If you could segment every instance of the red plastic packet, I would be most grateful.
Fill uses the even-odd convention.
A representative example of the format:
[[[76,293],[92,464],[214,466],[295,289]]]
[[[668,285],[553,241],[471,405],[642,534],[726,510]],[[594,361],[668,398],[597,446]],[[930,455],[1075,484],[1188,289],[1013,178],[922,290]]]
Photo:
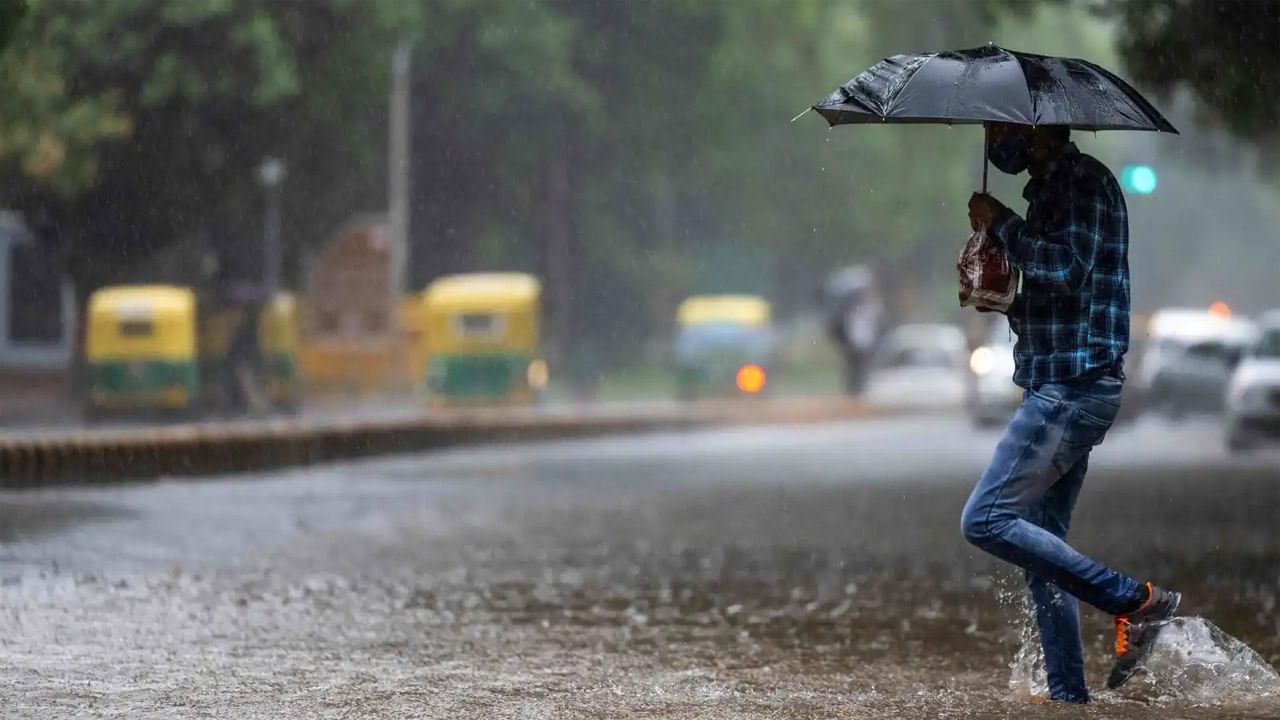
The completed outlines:
[[[1009,262],[1007,254],[1000,242],[981,229],[972,234],[961,253],[957,268],[959,275],[959,298],[961,306],[974,306],[980,311],[1007,312],[1016,295],[1018,284],[1018,271]]]

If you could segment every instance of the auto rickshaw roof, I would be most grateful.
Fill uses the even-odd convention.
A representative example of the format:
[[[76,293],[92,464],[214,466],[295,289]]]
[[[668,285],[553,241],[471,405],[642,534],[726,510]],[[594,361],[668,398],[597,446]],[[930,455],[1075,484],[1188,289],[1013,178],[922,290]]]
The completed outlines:
[[[677,310],[677,323],[684,326],[715,322],[727,322],[758,326],[768,324],[771,316],[771,305],[760,296],[735,294],[693,296],[688,298],[680,304]]]
[[[541,290],[540,282],[532,275],[521,273],[475,273],[447,276],[432,282],[423,294],[424,303],[429,307],[499,307],[534,304],[538,301]]]
[[[195,294],[190,288],[166,285],[126,285],[103,288],[93,292],[91,305],[94,309],[102,311],[119,311],[123,309],[142,308],[154,313],[184,313],[193,311],[196,303]]]

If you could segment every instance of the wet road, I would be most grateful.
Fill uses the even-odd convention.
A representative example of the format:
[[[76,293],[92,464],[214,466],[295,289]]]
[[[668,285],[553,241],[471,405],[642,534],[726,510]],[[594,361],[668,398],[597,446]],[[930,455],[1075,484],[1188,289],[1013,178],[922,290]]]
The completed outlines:
[[[959,508],[997,437],[950,416],[800,427],[756,428],[448,452],[246,478],[0,495],[0,717],[495,717],[1220,718],[1280,716],[1280,699],[1248,684],[1214,694],[1151,678],[1084,709],[1040,706],[1010,687],[1010,663],[1020,646],[1020,581],[961,542]],[[1214,427],[1139,425],[1114,434],[1097,452],[1072,533],[1080,548],[1189,593],[1184,611],[1209,618],[1274,664],[1280,661],[1280,455],[1227,459]],[[1108,619],[1090,610],[1084,620],[1091,678],[1099,685],[1106,666]]]

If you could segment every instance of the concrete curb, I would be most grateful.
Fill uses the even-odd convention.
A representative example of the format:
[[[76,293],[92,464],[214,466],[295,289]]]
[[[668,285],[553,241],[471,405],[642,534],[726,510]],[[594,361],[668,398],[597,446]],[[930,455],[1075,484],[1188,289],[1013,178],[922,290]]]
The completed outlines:
[[[715,426],[822,422],[886,414],[887,410],[841,399],[807,399],[794,401],[703,403],[650,411],[570,411],[559,414],[526,410],[487,410],[459,411],[405,419],[343,423],[310,423],[303,420],[211,423],[127,430],[79,432],[63,435],[28,438],[0,439],[0,489],[18,489],[65,485],[97,484],[168,477],[250,472],[463,445],[573,438]]]

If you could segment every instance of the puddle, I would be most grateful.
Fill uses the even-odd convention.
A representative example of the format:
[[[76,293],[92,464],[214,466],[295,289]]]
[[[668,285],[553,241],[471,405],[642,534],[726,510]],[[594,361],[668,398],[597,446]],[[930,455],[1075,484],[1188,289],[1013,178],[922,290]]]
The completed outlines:
[[[1280,675],[1259,654],[1206,619],[1198,617],[1184,617],[1170,621],[1159,637],[1141,672],[1126,684],[1119,694],[1127,698],[1155,703],[1178,702],[1204,706],[1244,706],[1264,704],[1280,710]],[[1032,609],[1029,599],[1023,602],[1018,629],[1019,648],[1010,664],[1009,689],[1014,700],[1042,700],[1048,697],[1047,676]]]
[[[1130,681],[1124,689],[1124,694],[1157,701],[1178,700],[1201,704],[1243,703],[1274,699],[1280,706],[1280,676],[1259,654],[1206,619],[1194,617],[1172,619],[1159,636],[1151,654],[1143,664],[1146,672]]]

